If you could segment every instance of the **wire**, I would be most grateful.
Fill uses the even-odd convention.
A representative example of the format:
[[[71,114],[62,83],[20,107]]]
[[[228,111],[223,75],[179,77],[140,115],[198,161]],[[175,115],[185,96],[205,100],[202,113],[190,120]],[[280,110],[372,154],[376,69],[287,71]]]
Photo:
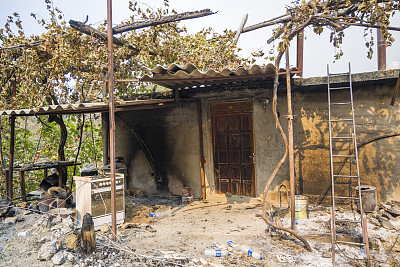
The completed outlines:
[[[398,238],[400,234],[399,232],[394,243],[387,253],[388,255],[390,253],[397,242]]]

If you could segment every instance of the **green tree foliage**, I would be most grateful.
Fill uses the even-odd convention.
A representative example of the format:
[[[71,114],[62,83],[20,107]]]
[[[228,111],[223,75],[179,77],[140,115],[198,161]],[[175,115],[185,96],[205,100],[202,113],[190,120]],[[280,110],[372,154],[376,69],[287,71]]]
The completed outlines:
[[[48,96],[53,96],[60,104],[67,103],[98,101],[108,101],[105,82],[107,73],[107,44],[93,37],[77,31],[68,25],[61,10],[57,8],[51,0],[44,0],[48,13],[48,18],[35,14],[31,14],[43,28],[43,34],[27,36],[23,27],[23,20],[17,12],[9,15],[3,28],[0,28],[0,89],[0,110],[40,107],[49,105]],[[205,29],[195,34],[189,34],[185,27],[181,27],[178,22],[165,24],[127,32],[117,35],[123,42],[124,46],[114,46],[114,70],[116,79],[136,78],[149,73],[151,69],[158,65],[168,65],[173,63],[184,64],[190,61],[203,71],[209,68],[235,67],[248,63],[235,54],[236,46],[232,41],[232,32],[225,31],[227,37],[218,39],[215,33],[213,41],[208,41],[213,29]],[[17,117],[15,159],[15,165],[30,164],[41,158],[48,160],[57,160],[57,150],[60,134],[57,124],[47,122],[47,118],[43,117],[39,120],[29,118],[25,128],[25,118]],[[87,114],[83,138],[79,161],[93,163],[96,155],[97,161],[101,161],[102,155],[101,128],[97,120],[93,128],[95,139],[95,146],[92,145],[90,122]],[[122,23],[128,24],[136,21],[159,17],[178,13],[170,8],[166,0],[163,7],[154,10],[140,6],[137,1],[130,1],[128,7],[132,12],[132,16]],[[68,137],[65,149],[66,160],[74,160],[77,152],[82,116],[63,116],[68,132]],[[129,97],[133,94],[145,92],[149,89],[146,84],[126,83],[115,84],[116,98]],[[2,131],[3,167],[8,167],[9,135],[9,126],[6,118],[2,118]],[[96,27],[102,31],[106,30],[106,20]],[[31,179],[39,181],[41,177],[33,173]]]
[[[386,42],[386,46],[391,46],[394,41],[393,37],[389,30],[390,28],[390,18],[400,11],[400,0],[330,0],[326,1],[318,0],[312,0],[308,1],[302,0],[294,0],[292,5],[287,7],[287,15],[279,19],[280,25],[274,29],[274,35],[272,39],[280,39],[277,49],[279,53],[276,59],[280,62],[280,58],[292,39],[306,27],[311,27],[316,34],[320,34],[325,30],[330,30],[330,41],[334,47],[338,48],[335,58],[338,59],[344,54],[340,47],[345,36],[344,30],[352,26],[359,26],[365,28],[365,36],[369,35],[370,39],[366,43],[368,50],[367,57],[372,59],[374,40],[372,34],[371,28],[380,28]]]
[[[44,96],[55,95],[60,103],[71,103],[79,101],[97,101],[105,98],[104,85],[107,69],[107,45],[95,38],[81,33],[68,26],[61,11],[49,0],[45,0],[49,16],[48,20],[42,18],[35,14],[31,14],[44,29],[43,35],[26,37],[19,14],[15,13],[9,16],[5,25],[0,31],[0,39],[2,44],[0,69],[5,75],[0,76],[0,85],[3,89],[0,94],[0,109],[28,108],[48,105]],[[229,38],[215,38],[213,42],[207,41],[212,29],[205,29],[195,34],[188,34],[186,28],[180,27],[178,22],[174,22],[123,33],[117,36],[123,41],[124,46],[114,46],[114,66],[116,78],[136,78],[148,73],[150,69],[158,65],[168,65],[174,63],[184,64],[190,61],[201,69],[225,67],[233,67],[247,63],[235,54],[236,46],[231,40],[232,33],[227,32]],[[129,7],[132,12],[130,19],[123,22],[128,24],[140,20],[159,17],[176,13],[175,9],[170,11],[167,0],[163,8],[155,10],[141,8],[137,3],[131,1]],[[124,97],[145,91],[148,87],[132,83],[122,83],[116,85],[116,96]],[[99,24],[97,30],[106,31],[106,22]],[[16,82],[16,94],[13,98],[13,82]]]

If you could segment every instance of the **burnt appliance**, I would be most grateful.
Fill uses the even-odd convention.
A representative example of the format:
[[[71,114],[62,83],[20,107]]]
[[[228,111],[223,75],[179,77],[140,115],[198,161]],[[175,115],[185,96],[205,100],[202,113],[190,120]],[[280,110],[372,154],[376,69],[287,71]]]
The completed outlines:
[[[95,229],[98,229],[103,223],[111,224],[111,179],[109,174],[104,175],[84,176],[75,176],[73,177],[76,187],[76,198],[77,220],[77,225],[81,227],[83,217],[86,213],[90,213],[93,218]],[[116,191],[116,219],[118,225],[124,222],[125,214],[124,183],[124,174],[115,173]]]

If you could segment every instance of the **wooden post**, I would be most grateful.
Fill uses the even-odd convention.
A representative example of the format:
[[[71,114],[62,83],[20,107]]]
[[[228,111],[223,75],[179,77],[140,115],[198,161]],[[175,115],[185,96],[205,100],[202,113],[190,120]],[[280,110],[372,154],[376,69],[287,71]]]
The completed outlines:
[[[200,160],[201,176],[202,196],[203,201],[206,197],[205,179],[204,166],[204,150],[203,137],[202,118],[202,113],[201,102],[198,102],[197,107],[198,116],[199,130],[199,134],[200,154]]]
[[[63,186],[63,170],[60,166],[58,169],[57,167],[58,173],[58,186],[62,188]]]
[[[291,211],[291,229],[294,230],[295,226],[295,188],[294,165],[294,157],[293,134],[293,118],[291,98],[291,89],[289,56],[289,47],[287,47],[286,52],[286,70],[287,90],[287,94],[288,116],[288,135],[289,157],[289,164],[290,186],[290,193],[291,199],[290,203]]]
[[[24,203],[26,201],[26,197],[25,182],[24,171],[22,170],[20,170],[20,178],[21,194],[21,199]]]
[[[110,142],[110,167],[111,189],[111,206],[112,228],[112,239],[116,242],[116,236],[117,232],[116,225],[116,200],[115,171],[116,167],[115,156],[115,114],[114,91],[114,86],[113,53],[113,45],[112,12],[112,0],[107,0],[107,32],[108,36],[107,40],[108,48],[108,78],[109,100],[109,108]]]
[[[245,14],[237,31],[236,30],[236,34],[233,40],[233,43],[237,43],[241,33],[242,33],[244,27],[246,23],[248,18],[248,14]]]
[[[301,72],[297,74],[301,77],[303,77],[303,62],[304,44],[304,30],[297,34],[297,69]]]
[[[96,245],[95,236],[94,223],[91,214],[87,213],[86,213],[83,218],[82,222],[81,235],[81,243],[83,251],[88,254],[96,251]]]
[[[377,31],[377,41],[378,59],[378,70],[386,70],[386,42],[383,37],[383,35],[381,29],[378,28]]]
[[[382,31],[380,28],[377,28],[377,40],[378,60],[378,70],[386,70],[386,42],[383,36]],[[383,3],[379,3],[378,5],[383,8],[385,4]],[[381,26],[381,23],[379,23],[379,26]],[[380,15],[379,12],[378,10],[378,15]]]
[[[15,135],[15,122],[16,118],[15,115],[11,115],[10,120],[10,128],[11,126],[10,133],[10,143],[9,162],[9,170],[8,185],[6,190],[7,192],[7,198],[10,200],[12,200],[13,196],[13,165],[14,155]]]

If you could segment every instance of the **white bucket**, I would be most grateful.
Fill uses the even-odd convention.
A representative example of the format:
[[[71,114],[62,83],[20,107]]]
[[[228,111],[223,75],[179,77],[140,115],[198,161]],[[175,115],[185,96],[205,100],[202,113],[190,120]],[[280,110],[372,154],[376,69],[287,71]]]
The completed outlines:
[[[303,195],[296,195],[295,198],[295,219],[307,219],[308,217],[308,197]]]

